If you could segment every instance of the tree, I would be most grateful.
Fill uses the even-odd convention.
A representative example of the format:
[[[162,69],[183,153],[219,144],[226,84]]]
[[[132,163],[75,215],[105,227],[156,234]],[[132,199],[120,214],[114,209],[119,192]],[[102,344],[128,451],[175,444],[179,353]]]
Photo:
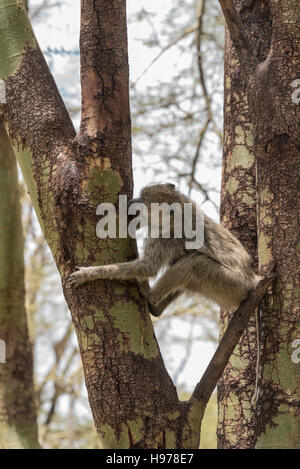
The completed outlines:
[[[25,305],[23,240],[16,159],[4,126],[0,118],[0,218],[1,222],[0,233],[0,338],[5,344],[5,363],[0,363],[0,448],[38,448],[35,398],[33,384],[33,371],[32,350],[29,337]]]
[[[299,114],[297,106],[298,100],[293,99],[293,87],[299,68],[299,7],[296,1],[269,1],[264,3],[220,0],[239,64],[233,56],[231,43],[227,40],[225,87],[225,144],[222,204],[223,220],[236,231],[256,258],[256,216],[259,270],[263,272],[272,261],[276,261],[276,280],[261,308],[261,322],[260,326],[261,346],[258,368],[258,399],[251,408],[256,373],[253,325],[248,329],[226,371],[219,389],[221,408],[219,426],[219,447],[299,448],[299,374],[296,361],[292,361],[293,345],[299,337],[299,231],[299,219],[297,215],[297,202],[299,198]],[[254,175],[254,163],[256,167],[256,181]],[[257,213],[254,205],[257,198]]]
[[[236,235],[251,254],[254,261],[254,267],[258,272],[257,247],[256,181],[255,157],[253,151],[253,135],[252,118],[245,89],[245,82],[240,72],[240,67],[227,27],[226,29],[224,75],[224,132],[223,173],[220,214],[222,223]],[[218,435],[219,448],[252,448],[254,443],[255,415],[250,403],[255,390],[256,369],[257,355],[256,342],[257,336],[255,315],[250,320],[247,328],[233,354],[218,385],[218,402],[219,406]],[[229,314],[221,310],[221,335],[228,323]]]
[[[136,246],[130,239],[98,239],[95,232],[97,222],[96,209],[99,202],[117,203],[119,192],[132,196],[131,146],[126,22],[126,4],[117,0],[82,0],[80,45],[81,59],[82,114],[80,129],[76,136],[72,123],[36,41],[21,0],[3,0],[0,21],[1,34],[0,77],[5,80],[7,104],[1,105],[1,111],[43,231],[61,275],[64,292],[77,333],[90,403],[96,427],[105,448],[198,448],[201,422],[206,404],[249,318],[271,281],[271,277],[266,277],[235,314],[210,365],[188,402],[180,402],[175,388],[164,366],[152,327],[147,306],[133,282],[118,282],[98,281],[73,290],[67,280],[76,265],[90,265],[129,260],[136,256]]]

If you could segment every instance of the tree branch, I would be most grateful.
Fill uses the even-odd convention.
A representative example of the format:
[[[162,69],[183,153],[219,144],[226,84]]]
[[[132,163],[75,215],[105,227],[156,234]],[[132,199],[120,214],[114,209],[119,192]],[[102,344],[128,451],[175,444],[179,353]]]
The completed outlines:
[[[238,13],[235,8],[233,0],[219,0],[219,3],[223,12],[231,37],[233,44],[239,60],[241,66],[247,78],[248,78],[254,75],[257,65],[258,65],[258,61],[253,52],[251,46],[249,39],[245,31],[241,21]]]
[[[247,299],[243,301],[233,316],[214,355],[200,381],[197,385],[190,400],[190,404],[201,402],[204,408],[225,368],[234,349],[242,335],[246,327],[251,316],[262,300],[271,284],[274,277],[273,270],[276,264],[273,263],[264,277],[259,283],[255,290],[253,290]]]
[[[208,117],[203,127],[200,132],[197,146],[194,158],[193,158],[189,184],[189,194],[190,196],[191,192],[195,179],[195,175],[198,161],[200,156],[200,152],[204,138],[210,122],[211,122],[210,117]],[[207,200],[208,198],[208,194],[206,190],[205,193]]]
[[[197,51],[197,55],[199,74],[200,81],[204,96],[206,104],[206,109],[208,117],[208,123],[213,121],[213,116],[211,108],[211,99],[209,96],[207,88],[203,69],[202,60],[202,53],[201,49],[203,32],[203,21],[205,13],[206,0],[202,0],[198,15],[198,24],[196,41]]]
[[[221,132],[218,128],[215,121],[211,105],[212,101],[211,97],[209,95],[208,91],[203,67],[201,45],[202,47],[202,39],[205,34],[203,30],[204,17],[206,12],[206,0],[202,0],[201,7],[200,5],[198,16],[198,24],[196,40],[197,53],[197,57],[199,73],[200,83],[202,88],[206,106],[208,124],[212,122],[213,130],[219,137],[221,144],[223,140],[223,136]]]
[[[1,2],[0,21],[0,79],[5,80],[6,94],[6,104],[0,104],[0,114],[2,113],[5,126],[8,131],[17,155],[20,148],[20,144],[36,157],[41,159],[46,154],[59,154],[58,150],[69,146],[75,135],[74,127],[43,55],[39,47],[26,12],[23,3],[17,0],[5,0]]]
[[[130,114],[129,107],[129,81],[126,22],[126,2],[114,0],[97,0],[81,0],[81,9],[80,48],[81,70],[82,107],[81,123],[78,139],[84,135],[94,138],[108,130],[113,132],[115,126],[119,132],[118,122],[123,121],[126,128]]]

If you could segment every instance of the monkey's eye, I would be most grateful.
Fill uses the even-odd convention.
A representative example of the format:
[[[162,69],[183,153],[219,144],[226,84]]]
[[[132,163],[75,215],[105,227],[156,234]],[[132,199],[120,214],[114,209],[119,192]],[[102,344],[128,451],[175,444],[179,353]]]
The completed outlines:
[[[172,190],[174,190],[175,189],[175,185],[171,183],[167,183],[166,186]]]

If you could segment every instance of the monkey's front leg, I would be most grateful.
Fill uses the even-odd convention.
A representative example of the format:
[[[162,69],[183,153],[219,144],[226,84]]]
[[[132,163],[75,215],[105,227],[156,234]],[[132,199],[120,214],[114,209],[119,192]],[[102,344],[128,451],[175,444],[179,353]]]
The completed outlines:
[[[78,270],[72,273],[69,280],[72,286],[77,287],[87,282],[93,281],[99,279],[106,279],[111,278],[112,275],[118,272],[116,265],[108,265],[106,266],[102,266],[80,267],[76,267]]]
[[[78,271],[71,273],[69,281],[73,286],[77,287],[87,282],[99,279],[107,279],[130,280],[135,279],[140,280],[144,280],[157,274],[159,266],[139,259],[129,262],[101,266],[81,267],[77,267]]]

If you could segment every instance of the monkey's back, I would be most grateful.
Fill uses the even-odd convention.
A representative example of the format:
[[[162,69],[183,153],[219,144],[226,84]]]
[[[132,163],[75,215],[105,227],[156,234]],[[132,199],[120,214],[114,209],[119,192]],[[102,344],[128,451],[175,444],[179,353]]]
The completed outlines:
[[[216,223],[208,217],[205,216],[205,227],[204,244],[209,253],[224,266],[232,270],[241,269],[248,271],[252,271],[251,265],[252,261],[250,256],[246,250],[240,242],[231,232],[221,225]]]

